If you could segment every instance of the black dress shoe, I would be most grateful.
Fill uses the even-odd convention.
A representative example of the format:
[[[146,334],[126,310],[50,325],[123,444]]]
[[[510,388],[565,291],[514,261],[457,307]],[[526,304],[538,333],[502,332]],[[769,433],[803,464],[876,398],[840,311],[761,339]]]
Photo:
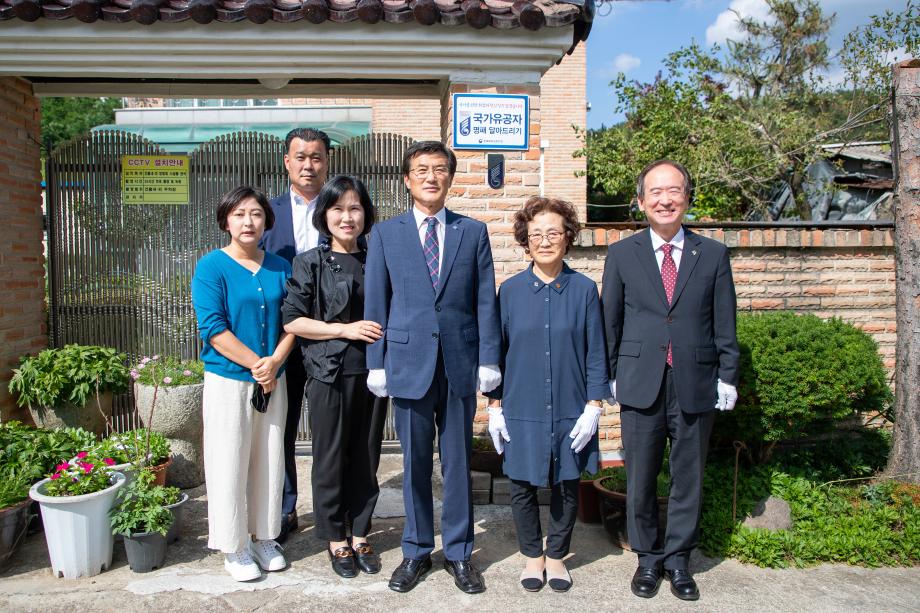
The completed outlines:
[[[675,570],[665,570],[669,578],[671,585],[671,591],[673,595],[682,600],[691,601],[695,601],[699,599],[700,595],[698,588],[694,579],[688,570]]]
[[[634,595],[644,598],[652,598],[657,594],[661,581],[661,574],[657,567],[647,567],[639,566],[635,572],[631,582],[631,589]]]
[[[292,511],[291,513],[284,514],[282,515],[281,528],[279,535],[274,539],[277,543],[282,544],[286,541],[290,534],[292,532],[296,531],[298,527],[298,517],[296,511]]]
[[[407,592],[414,588],[424,574],[428,572],[432,566],[430,556],[420,560],[408,559],[404,558],[400,565],[394,571],[388,585],[390,589],[402,593]]]
[[[455,585],[462,591],[469,594],[473,594],[480,593],[485,591],[485,584],[482,575],[469,560],[456,561],[444,560],[444,569],[454,578]]]
[[[332,567],[335,573],[344,578],[352,578],[358,575],[358,567],[356,563],[353,550],[348,546],[342,546],[333,551],[327,549],[327,553],[330,559]]]
[[[375,574],[381,571],[381,564],[379,555],[374,550],[370,543],[365,542],[353,547],[356,564],[361,571],[367,574]]]

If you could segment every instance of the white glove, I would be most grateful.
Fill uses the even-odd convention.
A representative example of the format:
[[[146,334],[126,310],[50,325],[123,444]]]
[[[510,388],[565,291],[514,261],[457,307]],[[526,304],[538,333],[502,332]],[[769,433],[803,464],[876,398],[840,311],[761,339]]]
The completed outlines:
[[[738,394],[735,386],[725,383],[720,379],[717,380],[717,387],[718,399],[715,408],[716,408],[722,411],[731,411],[735,406],[738,398]]]
[[[503,454],[504,444],[502,438],[506,442],[510,442],[510,436],[507,429],[501,405],[496,407],[488,407],[487,412],[489,416],[488,430],[493,442],[494,447],[498,454]]]
[[[617,403],[616,396],[616,379],[612,380],[609,380],[608,383],[610,391],[610,397],[606,399],[610,405]]]
[[[571,445],[571,449],[578,453],[585,447],[597,431],[599,418],[603,408],[591,404],[587,404],[584,409],[583,413],[578,419],[569,436],[574,439]]]
[[[368,371],[367,382],[367,387],[376,397],[384,398],[388,396],[385,369],[372,369]]]
[[[477,386],[482,393],[487,393],[495,389],[501,382],[502,378],[501,373],[497,365],[481,365],[478,369],[478,379]]]

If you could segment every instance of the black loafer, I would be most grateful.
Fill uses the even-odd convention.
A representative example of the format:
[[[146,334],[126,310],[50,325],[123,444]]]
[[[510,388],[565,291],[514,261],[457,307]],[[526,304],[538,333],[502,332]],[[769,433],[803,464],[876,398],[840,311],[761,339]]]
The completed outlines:
[[[330,559],[332,567],[335,573],[344,578],[352,578],[358,575],[358,569],[353,550],[347,546],[342,546],[333,551],[327,549],[327,553]]]
[[[274,539],[277,543],[282,544],[285,542],[291,533],[297,530],[298,526],[298,516],[295,510],[290,513],[282,515],[281,528],[278,536]]]
[[[694,579],[688,570],[675,570],[665,570],[671,584],[671,591],[673,595],[682,600],[689,601],[695,601],[699,599],[700,595],[698,588]]]
[[[482,575],[469,560],[456,561],[444,560],[444,569],[454,578],[455,585],[462,591],[469,594],[473,594],[480,593],[485,591],[485,584]]]
[[[644,598],[651,598],[655,596],[659,589],[661,581],[661,574],[657,567],[647,567],[639,566],[635,572],[631,582],[631,590],[634,595]]]
[[[425,573],[431,569],[432,564],[429,556],[420,560],[408,559],[404,559],[401,563],[394,571],[388,585],[391,590],[402,593],[407,592],[414,588]]]
[[[381,563],[379,555],[375,551],[369,543],[365,542],[353,547],[356,564],[361,571],[367,574],[375,574],[380,572],[381,568]]]

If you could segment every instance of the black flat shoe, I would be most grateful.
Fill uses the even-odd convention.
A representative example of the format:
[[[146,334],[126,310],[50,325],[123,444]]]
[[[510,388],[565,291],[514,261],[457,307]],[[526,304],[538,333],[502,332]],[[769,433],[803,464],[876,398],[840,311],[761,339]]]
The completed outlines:
[[[473,594],[480,593],[485,591],[485,584],[482,575],[469,560],[456,561],[444,560],[444,569],[454,578],[455,585],[462,591],[469,594]]]
[[[420,560],[408,559],[404,559],[394,571],[388,585],[391,590],[402,593],[407,592],[414,588],[425,573],[431,569],[432,565],[430,556]]]
[[[563,568],[565,574],[556,574],[551,572],[547,569],[546,573],[547,581],[547,585],[555,592],[567,592],[572,586],[572,582],[571,577],[567,569]]]
[[[646,598],[652,598],[657,594],[661,581],[661,574],[657,567],[653,568],[639,566],[635,572],[631,582],[631,589],[633,594],[639,597]]]
[[[379,555],[375,551],[369,543],[365,542],[353,547],[356,564],[361,571],[367,574],[375,574],[380,572],[381,568],[381,563]]]
[[[537,571],[532,571],[525,568],[520,575],[520,584],[527,592],[539,592],[545,584],[546,580],[545,570]]]
[[[344,578],[353,578],[358,575],[358,569],[353,550],[348,546],[343,546],[338,548],[333,552],[327,548],[327,553],[330,559],[332,567],[335,573]]]
[[[689,601],[695,601],[699,599],[700,595],[698,588],[694,579],[688,570],[666,570],[665,572],[669,579],[671,584],[671,591],[673,595],[682,600]]]
[[[277,543],[282,544],[286,541],[291,533],[297,530],[298,526],[298,516],[295,510],[290,513],[282,515],[281,528],[278,536],[274,539]]]

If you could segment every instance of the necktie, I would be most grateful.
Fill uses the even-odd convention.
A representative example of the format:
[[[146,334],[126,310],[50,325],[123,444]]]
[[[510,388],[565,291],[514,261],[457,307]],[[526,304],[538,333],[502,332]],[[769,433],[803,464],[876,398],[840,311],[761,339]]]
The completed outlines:
[[[433,289],[437,289],[439,280],[439,246],[437,230],[438,219],[434,217],[426,217],[427,227],[423,247]]]
[[[663,253],[663,258],[661,268],[661,276],[667,299],[669,304],[671,304],[676,283],[677,273],[676,265],[671,254],[673,247],[669,242],[661,246]],[[669,340],[667,352],[667,364],[672,366],[672,348]]]

